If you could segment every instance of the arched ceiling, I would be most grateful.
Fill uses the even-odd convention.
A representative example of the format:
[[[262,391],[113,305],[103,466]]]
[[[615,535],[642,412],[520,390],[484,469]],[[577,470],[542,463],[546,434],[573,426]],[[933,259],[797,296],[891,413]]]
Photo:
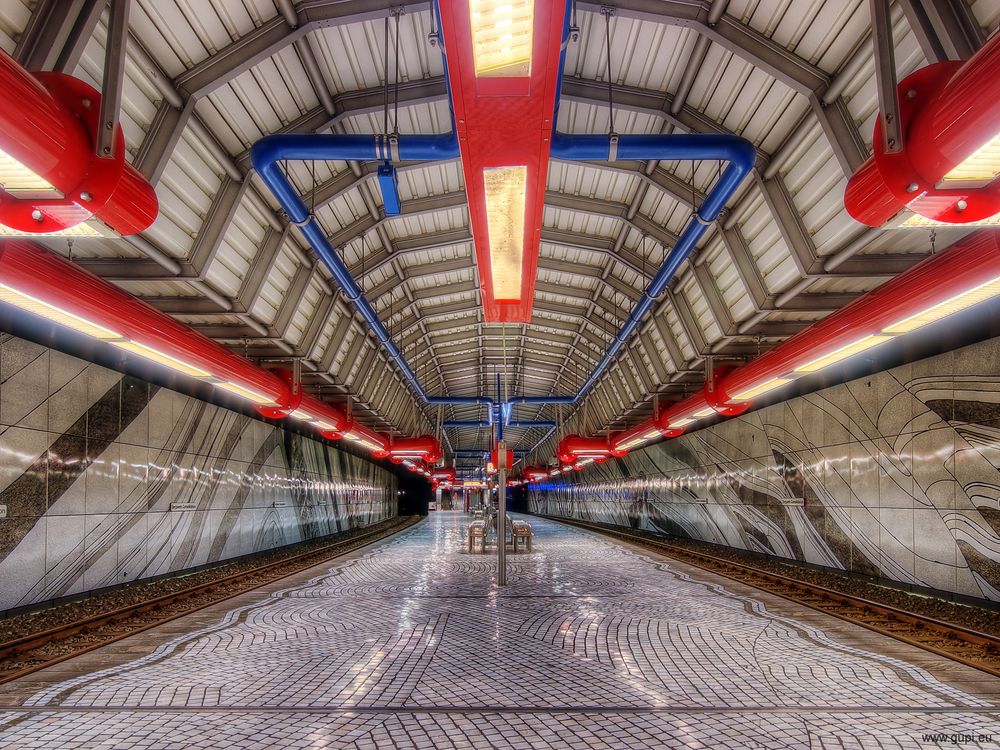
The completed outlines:
[[[401,7],[398,129],[403,133],[442,133],[450,128],[440,49],[428,43],[429,4],[375,0],[133,0],[121,116],[131,162],[155,184],[161,208],[157,222],[139,237],[75,240],[72,259],[243,354],[266,359],[300,359],[306,383],[324,397],[353,400],[354,412],[379,428],[408,434],[434,429],[441,419],[483,419],[475,407],[430,407],[417,403],[383,352],[249,166],[247,151],[258,138],[276,132],[382,133],[384,17]],[[568,419],[581,433],[622,427],[646,416],[653,394],[680,395],[702,381],[705,356],[752,356],[909,267],[932,251],[927,232],[868,229],[848,218],[841,201],[846,178],[869,153],[877,102],[867,4],[864,0],[617,0],[610,30],[615,129],[622,133],[697,132],[742,134],[758,148],[758,166],[645,323],[579,408],[524,407],[519,419]],[[403,164],[399,177],[403,215],[385,217],[372,164],[290,163],[287,169],[430,394],[491,395],[497,371],[511,395],[575,394],[717,174],[717,163],[550,163],[534,314],[530,324],[484,324],[460,163],[450,162]],[[101,3],[85,0],[8,0],[0,10],[0,45],[31,69],[63,69],[101,87],[107,14]],[[967,56],[998,26],[1000,5],[987,1],[899,0],[891,12],[899,77],[934,60]],[[605,29],[599,3],[577,0],[578,39],[568,48],[558,125],[562,132],[603,133],[608,131]],[[447,431],[453,448],[486,448],[488,431],[465,427]],[[524,428],[508,435],[521,449],[536,446],[546,430]],[[961,238],[962,230],[939,230],[934,241],[939,250]],[[65,240],[52,239],[49,247],[69,253]]]

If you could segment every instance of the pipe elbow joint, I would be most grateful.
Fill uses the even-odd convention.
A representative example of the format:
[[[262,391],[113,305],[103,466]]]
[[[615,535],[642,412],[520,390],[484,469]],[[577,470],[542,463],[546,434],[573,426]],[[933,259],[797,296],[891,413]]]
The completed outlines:
[[[748,139],[738,136],[731,136],[731,144],[728,150],[729,151],[728,160],[734,167],[740,171],[741,177],[749,173],[756,164],[757,156],[756,148]]]
[[[250,150],[250,159],[255,171],[262,174],[281,159],[281,150],[284,139],[283,134],[273,134],[264,137],[255,142]]]

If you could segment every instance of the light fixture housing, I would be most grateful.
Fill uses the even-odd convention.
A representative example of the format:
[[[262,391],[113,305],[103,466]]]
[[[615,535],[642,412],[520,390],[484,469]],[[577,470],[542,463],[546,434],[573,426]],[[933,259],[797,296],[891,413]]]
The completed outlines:
[[[0,162],[0,224],[12,230],[32,234],[64,232],[95,217],[121,235],[133,234],[148,228],[156,218],[158,207],[156,194],[146,178],[125,161],[125,143],[120,125],[116,130],[111,153],[98,155],[96,145],[101,128],[101,93],[85,82],[63,73],[50,71],[29,73],[8,54],[0,50],[0,99],[8,105],[0,108],[0,131],[3,135]],[[74,236],[90,236],[79,229]]]
[[[561,69],[561,51],[568,7],[565,3],[530,0],[460,0],[439,4],[442,37],[448,54],[447,73],[462,161],[485,323],[531,322],[553,121]]]
[[[935,222],[953,225],[991,224],[1000,212],[1000,95],[1000,35],[994,35],[967,61],[943,61],[921,68],[904,78],[898,85],[899,124],[906,137],[903,148],[897,152],[885,151],[881,116],[876,121],[873,139],[874,154],[849,179],[844,196],[845,208],[853,218],[870,226],[883,226],[906,209]],[[921,224],[920,220],[905,218],[902,223],[908,227]]]

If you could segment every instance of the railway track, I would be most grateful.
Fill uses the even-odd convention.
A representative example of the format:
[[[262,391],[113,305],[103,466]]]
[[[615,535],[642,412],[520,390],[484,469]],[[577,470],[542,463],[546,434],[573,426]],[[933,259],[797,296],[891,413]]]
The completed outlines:
[[[649,549],[730,579],[751,586],[928,651],[1000,677],[1000,639],[992,635],[802,580],[702,552],[618,530],[560,517],[543,516],[551,520],[604,534]]]
[[[83,617],[40,631],[19,636],[0,642],[0,685],[157,626],[264,585],[274,582],[402,531],[418,522],[418,517],[407,517],[394,524],[381,524],[375,529],[250,568],[208,580],[158,596]]]

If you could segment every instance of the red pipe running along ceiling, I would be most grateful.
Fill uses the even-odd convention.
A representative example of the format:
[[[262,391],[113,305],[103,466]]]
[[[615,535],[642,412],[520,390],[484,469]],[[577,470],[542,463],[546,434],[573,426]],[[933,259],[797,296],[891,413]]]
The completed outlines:
[[[456,0],[440,4],[442,32],[448,59],[448,73],[459,140],[486,322],[530,322],[531,318],[555,102],[566,4],[542,0]]]
[[[700,392],[670,406],[633,428],[607,438],[564,437],[559,446],[559,459],[565,463],[575,459],[601,461],[600,453],[623,456],[627,451],[659,437],[676,437],[705,417],[738,415],[750,407],[756,398],[790,383],[796,378],[839,363],[859,353],[923,327],[986,300],[1000,297],[1000,231],[984,230],[962,240],[947,251],[931,257],[739,368],[716,370],[716,377]]]
[[[160,311],[55,253],[26,240],[0,240],[0,301],[121,349],[126,355],[136,356],[249,401],[266,417],[295,419],[310,424],[325,438],[350,440],[379,457],[411,458],[435,462],[441,458],[440,446],[435,437],[397,438],[374,431],[350,419],[334,406],[302,392],[288,371],[263,369]]]
[[[948,61],[927,66],[906,77],[897,87],[904,146],[898,154],[884,151],[881,117],[876,120],[873,144],[875,153],[852,176],[845,191],[844,205],[852,217],[871,226],[882,226],[905,207],[917,214],[903,222],[902,227],[925,227],[946,224],[1000,225],[1000,34],[994,35],[968,62]]]
[[[125,142],[119,126],[111,153],[98,155],[96,149],[101,94],[83,81],[58,72],[30,73],[0,50],[0,99],[5,105],[0,108],[0,225],[0,233],[100,235],[98,228],[81,224],[95,216],[120,234],[133,234],[148,228],[157,217],[158,205],[155,193],[145,178],[125,161]]]

